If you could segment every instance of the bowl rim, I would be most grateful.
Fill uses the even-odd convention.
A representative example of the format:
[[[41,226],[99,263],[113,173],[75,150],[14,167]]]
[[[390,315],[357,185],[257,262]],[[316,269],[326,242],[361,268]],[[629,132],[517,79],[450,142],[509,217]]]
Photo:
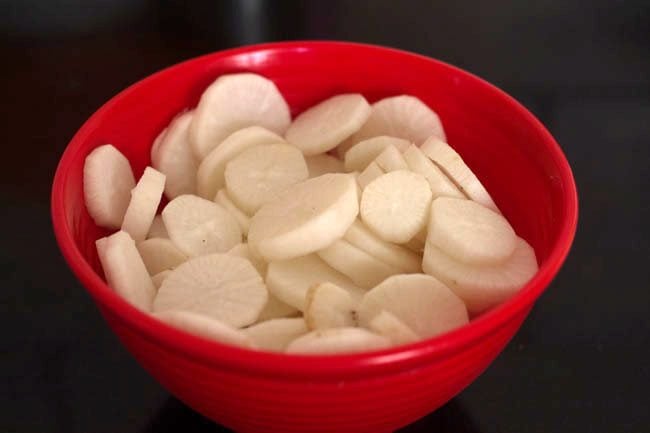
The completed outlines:
[[[569,252],[576,232],[578,216],[577,189],[570,166],[558,143],[538,119],[516,100],[502,90],[473,74],[442,61],[416,53],[383,46],[342,41],[313,41],[305,40],[250,45],[215,52],[192,58],[153,73],[126,88],[105,103],[87,119],[69,143],[61,157],[53,181],[51,197],[51,214],[54,232],[62,254],[75,275],[98,304],[102,313],[117,318],[145,339],[181,356],[217,368],[244,372],[248,375],[272,376],[296,381],[308,378],[312,381],[376,376],[417,367],[453,354],[527,313],[558,272]],[[460,328],[438,336],[411,344],[378,351],[340,355],[294,355],[257,351],[227,345],[199,337],[171,327],[132,306],[116,294],[95,272],[77,247],[71,231],[65,222],[64,187],[70,175],[70,168],[93,124],[102,121],[103,114],[115,103],[148,81],[182,68],[193,62],[268,50],[299,51],[318,48],[355,49],[376,54],[390,53],[434,63],[480,85],[517,111],[545,142],[551,159],[558,169],[560,175],[559,184],[563,190],[563,217],[557,239],[546,260],[537,273],[515,296]]]

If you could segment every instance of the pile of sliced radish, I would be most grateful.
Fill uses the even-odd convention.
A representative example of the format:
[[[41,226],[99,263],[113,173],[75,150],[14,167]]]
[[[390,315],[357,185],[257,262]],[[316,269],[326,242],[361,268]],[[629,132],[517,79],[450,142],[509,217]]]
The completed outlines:
[[[370,105],[361,94],[340,94],[315,105],[291,121],[287,103],[273,82],[258,75],[247,73],[222,76],[206,89],[196,109],[180,113],[157,137],[151,147],[152,168],[147,166],[137,184],[127,159],[112,145],[100,146],[87,157],[84,169],[84,190],[87,210],[98,226],[121,230],[95,243],[108,285],[133,306],[172,326],[201,337],[252,349],[301,354],[331,354],[377,350],[437,336],[468,323],[471,318],[505,301],[527,283],[538,270],[534,250],[515,233],[477,177],[446,140],[440,117],[418,98],[408,95],[389,97]],[[170,202],[156,215],[164,194]]]

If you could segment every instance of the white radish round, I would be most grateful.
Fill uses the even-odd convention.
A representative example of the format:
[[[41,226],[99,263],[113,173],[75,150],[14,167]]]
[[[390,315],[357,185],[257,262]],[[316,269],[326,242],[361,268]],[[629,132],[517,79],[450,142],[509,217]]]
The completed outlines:
[[[352,353],[384,349],[390,347],[390,340],[364,329],[351,327],[315,330],[296,339],[289,344],[287,348],[287,353],[294,354],[314,355],[323,354],[337,354]]]
[[[370,105],[361,94],[341,94],[330,98],[310,108],[298,116],[289,127],[285,136],[287,141],[298,148],[306,155],[313,155],[329,151],[361,128],[369,116],[371,111]]]
[[[207,155],[201,162],[198,168],[197,175],[197,193],[204,198],[209,199],[213,198],[218,190],[225,187],[225,170],[228,162],[249,148],[260,145],[284,143],[284,139],[280,136],[268,130],[258,126],[251,126],[232,133],[226,138]]]
[[[176,247],[171,240],[162,238],[151,238],[138,243],[137,248],[144,262],[149,274],[153,276],[165,270],[171,270],[187,260],[187,256]]]
[[[432,191],[434,199],[443,196],[448,197],[467,198],[446,175],[442,172],[440,168],[436,165],[415,145],[411,145],[403,152],[403,156],[410,170],[423,176],[428,181]]]
[[[125,231],[119,231],[109,236],[96,241],[98,256],[103,269],[108,285],[120,296],[135,307],[146,312],[151,311],[153,301],[156,290],[149,274],[132,238]]]
[[[249,348],[253,348],[253,341],[243,331],[232,327],[220,321],[210,317],[188,311],[166,311],[155,313],[154,316],[161,321],[173,327],[186,332],[209,340],[213,340],[225,344]]]
[[[97,147],[85,158],[83,173],[83,188],[86,207],[91,217],[98,226],[113,229],[120,228],[131,197],[131,191],[135,186],[135,181],[128,159],[113,146],[108,144]]]
[[[310,287],[325,282],[330,282],[352,293],[354,297],[362,296],[364,292],[360,289],[347,277],[329,266],[315,254],[284,261],[270,262],[265,279],[269,292],[283,302],[296,308],[301,311],[305,310],[307,293]]]
[[[382,311],[371,319],[367,325],[369,330],[386,337],[390,339],[395,345],[408,344],[418,341],[420,337],[393,314],[387,311]]]
[[[225,173],[226,185],[228,194],[240,209],[251,216],[264,204],[274,199],[289,187],[308,178],[308,170],[302,153],[294,147],[286,144],[271,144],[252,147],[244,151],[227,164]]]
[[[242,330],[242,332],[252,340],[256,349],[280,352],[285,351],[290,342],[301,336],[306,334],[308,331],[304,318],[299,317],[297,318],[280,318],[268,320],[258,323]]]
[[[254,125],[260,126],[280,135],[284,134],[291,121],[289,107],[273,82],[259,75],[251,73],[240,73],[221,76],[215,81],[203,92],[190,125],[189,134],[194,153],[199,159],[203,159],[216,146],[232,133],[243,128]]]
[[[310,179],[316,177],[329,173],[341,173],[345,171],[343,163],[340,159],[328,154],[319,154],[305,157]]]
[[[167,276],[171,273],[171,270],[165,270],[156,274],[151,277],[153,283],[157,290],[158,289],[159,289],[162,284],[162,283]]]
[[[151,226],[147,235],[147,239],[156,238],[169,238],[168,234],[166,229],[161,215],[156,215],[153,220]]]
[[[535,274],[538,268],[534,250],[525,240],[518,238],[517,246],[510,257],[503,263],[496,265],[485,265],[481,266],[465,264],[454,259],[445,254],[430,242],[426,243],[423,260],[423,268],[426,273],[434,276],[444,282],[460,297],[464,300],[470,313],[477,314],[489,309],[503,302],[519,291]]]
[[[343,239],[347,241],[354,246],[362,250],[385,263],[394,267],[405,273],[417,273],[422,271],[421,266],[421,257],[404,247],[383,240],[376,235],[370,230],[358,219],[350,226]]]
[[[306,180],[289,188],[275,200],[262,207],[251,220],[248,236],[248,242],[254,253],[262,256],[268,261],[285,260],[305,255],[320,250],[343,236],[356,217],[359,208],[355,178],[346,174],[326,174],[315,178]]]
[[[421,147],[421,151],[428,157],[442,170],[467,197],[499,213],[499,210],[490,195],[480,181],[455,150],[442,140],[436,137],[430,137]]]
[[[176,268],[163,282],[155,298],[153,306],[154,311],[184,310],[206,315],[234,327],[241,327],[254,323],[268,300],[268,292],[259,274],[248,260],[226,254],[211,254],[190,259]]]
[[[169,126],[159,138],[156,145],[152,147],[151,154],[152,166],[166,176],[165,195],[170,199],[183,194],[194,194],[196,189],[196,173],[198,165],[194,157],[188,138],[188,129],[194,112],[188,110],[172,120]]]
[[[432,135],[446,140],[444,130],[438,115],[418,98],[410,95],[402,95],[385,98],[372,104],[371,114],[359,131],[352,136],[350,140],[345,143],[355,143],[373,137],[384,135],[402,138],[419,145]],[[342,149],[343,153],[348,149]]]
[[[423,339],[447,332],[469,322],[467,310],[462,300],[440,281],[430,275],[420,274],[402,274],[389,278],[371,290],[367,292],[359,306],[359,319],[362,326],[367,326],[381,311],[386,311],[392,314]]]
[[[121,229],[129,233],[134,240],[139,242],[145,239],[149,231],[154,219],[163,194],[165,183],[165,175],[150,167],[146,167],[142,176],[134,188],[131,192],[131,199],[124,215]]]
[[[249,260],[263,278],[265,277],[267,269],[268,264],[262,259],[251,254],[248,243],[241,243],[236,245],[226,253],[234,256],[241,257],[247,260]]]
[[[442,197],[433,201],[430,212],[427,241],[431,243],[453,259],[472,265],[492,265],[504,262],[512,255],[517,243],[517,236],[508,221],[501,215],[473,201],[453,198]]]
[[[248,232],[250,224],[250,217],[247,215],[233,203],[225,189],[222,189],[218,191],[214,201],[219,204],[231,214],[235,219],[237,221],[244,236],[246,236]]]
[[[304,319],[309,329],[321,329],[351,326],[357,326],[356,313],[357,306],[361,298],[352,296],[350,292],[331,283],[325,282],[311,287],[307,292],[306,299],[306,307],[304,313]]]
[[[170,201],[161,213],[170,238],[179,249],[188,256],[195,256],[218,252],[225,252],[241,242],[242,236],[238,222],[224,208],[217,204],[193,195],[181,195]]]
[[[399,170],[410,170],[400,151],[394,146],[390,145],[385,148],[377,157],[375,161],[380,168],[386,173]]]
[[[344,240],[337,240],[328,247],[318,252],[319,257],[329,265],[351,279],[355,284],[364,289],[368,289],[373,287],[385,279],[392,275],[399,274],[400,270],[387,264]]]
[[[287,318],[296,316],[300,313],[298,309],[283,302],[276,298],[273,294],[269,293],[269,297],[267,302],[265,306],[260,314],[258,318],[258,322],[260,322],[272,319],[283,318]]]
[[[365,187],[363,191],[360,207],[360,214],[363,221],[371,230],[384,240],[396,243],[405,243],[415,236],[427,223],[432,194],[429,184],[423,176],[406,170],[398,170],[380,176]]]
[[[377,163],[373,161],[360,173],[357,176],[357,182],[362,192],[367,185],[385,173],[377,164]]]
[[[345,154],[345,167],[347,171],[362,171],[384,151],[389,146],[394,146],[398,151],[402,152],[408,148],[410,144],[409,140],[387,136],[378,136],[361,141],[353,145]]]

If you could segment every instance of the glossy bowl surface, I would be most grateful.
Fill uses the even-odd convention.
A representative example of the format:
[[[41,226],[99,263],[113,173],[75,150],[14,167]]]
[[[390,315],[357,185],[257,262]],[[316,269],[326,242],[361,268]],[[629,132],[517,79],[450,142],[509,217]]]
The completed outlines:
[[[571,170],[558,144],[538,120],[514,99],[476,76],[431,58],[389,48],[341,42],[291,42],[250,46],[206,55],[165,69],[127,88],[94,113],[72,139],[61,159],[53,184],[51,209],[55,234],[66,261],[98,306],[106,321],[137,360],[168,390],[197,411],[234,430],[244,432],[381,432],[395,430],[438,408],[465,387],[489,365],[516,332],[537,299],[557,273],[570,248],[577,225],[577,194]],[[136,310],[121,299],[104,283],[93,241],[107,233],[94,225],[83,204],[82,171],[85,156],[96,146],[111,142],[128,157],[137,177],[149,162],[149,151],[154,138],[178,112],[195,106],[202,91],[220,74],[253,71],[272,79],[288,101],[293,115],[336,93],[361,92],[372,102],[384,97],[403,93],[416,95],[440,115],[449,140],[480,178],[512,225],[535,249],[541,267],[538,273],[513,299],[473,320],[468,326],[432,339],[385,351],[343,356],[302,357],[249,351],[201,339],[169,327]]]

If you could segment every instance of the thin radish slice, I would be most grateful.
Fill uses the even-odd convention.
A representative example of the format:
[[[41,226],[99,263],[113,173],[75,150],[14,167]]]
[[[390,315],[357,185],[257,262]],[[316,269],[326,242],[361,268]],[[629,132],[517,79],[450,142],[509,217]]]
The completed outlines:
[[[199,195],[207,199],[214,197],[217,191],[225,187],[225,171],[228,163],[244,151],[255,146],[270,144],[279,144],[284,143],[284,139],[280,136],[266,129],[259,126],[251,126],[234,132],[230,135],[217,146],[203,159],[198,168],[197,175],[197,190]]]
[[[441,282],[429,275],[422,274],[394,275],[366,293],[359,307],[359,321],[364,326],[368,326],[371,321],[383,311],[389,312],[422,338],[433,337],[468,323],[468,315],[463,301],[452,291]]]
[[[357,186],[353,177],[346,174],[326,174],[319,177],[307,180],[291,187],[273,201],[268,203],[259,210],[252,219],[248,235],[249,244],[255,254],[261,255],[268,261],[285,260],[306,255],[324,248],[337,239],[343,236],[358,214]]]
[[[479,266],[462,263],[448,256],[430,242],[426,243],[423,260],[423,268],[426,273],[434,276],[444,282],[460,297],[464,300],[470,313],[477,314],[487,310],[505,301],[516,293],[534,276],[538,269],[534,250],[525,240],[518,238],[517,246],[509,259],[498,265],[489,265]]]
[[[289,187],[308,178],[308,170],[302,153],[293,146],[282,144],[271,144],[252,147],[243,152],[228,163],[226,167],[225,176],[228,194],[239,208],[249,215],[253,215],[262,205],[273,200]]]
[[[247,215],[233,203],[231,199],[225,189],[222,189],[218,191],[214,201],[219,204],[231,214],[235,219],[237,221],[244,236],[246,236],[248,232],[250,224],[250,217]]]
[[[285,136],[288,142],[302,151],[304,155],[313,155],[326,152],[334,148],[340,143],[360,129],[370,115],[371,109],[369,104],[361,94],[342,94],[330,98],[310,108],[298,116],[289,127]]]
[[[180,251],[170,239],[156,238],[146,240],[142,241],[137,244],[137,248],[144,262],[149,274],[153,276],[165,270],[171,270],[187,260],[187,256]]]
[[[154,317],[173,327],[191,334],[207,339],[217,341],[224,344],[249,348],[253,348],[253,341],[243,331],[232,327],[220,321],[210,317],[188,311],[165,311],[156,313],[155,312]]]
[[[142,176],[134,188],[131,192],[131,199],[124,215],[122,226],[122,230],[127,232],[135,241],[139,242],[145,239],[149,231],[154,219],[163,194],[165,183],[165,175],[150,167],[146,167]]]
[[[364,329],[351,327],[335,328],[313,331],[296,339],[289,344],[287,348],[287,353],[300,354],[336,354],[351,353],[384,349],[391,345],[390,341],[385,337],[380,336]]]
[[[157,145],[152,148],[151,156],[152,166],[166,176],[165,194],[170,200],[181,194],[193,194],[196,190],[196,174],[198,166],[189,143],[188,130],[194,112],[188,111],[173,119],[169,126]]]
[[[433,161],[455,184],[467,197],[497,212],[500,212],[490,195],[471,169],[467,166],[459,154],[445,142],[436,137],[430,137],[421,147],[421,151]]]
[[[446,175],[442,172],[440,168],[436,165],[415,145],[411,145],[404,151],[403,156],[410,170],[423,176],[428,181],[432,191],[434,199],[438,197],[446,197],[467,198]]]
[[[304,318],[282,318],[267,320],[251,326],[241,331],[252,340],[256,348],[270,351],[283,352],[292,341],[308,332]]]
[[[308,291],[306,297],[306,306],[304,314],[304,319],[307,325],[310,330],[342,327],[351,326],[357,326],[356,311],[360,298],[353,297],[350,292],[331,283],[325,282],[311,287]]]
[[[98,226],[113,229],[120,228],[131,197],[130,193],[135,186],[135,181],[128,159],[113,146],[108,144],[97,147],[85,158],[83,174],[83,185],[85,202],[88,212]]]
[[[242,237],[238,222],[224,208],[217,204],[193,195],[182,195],[169,202],[162,212],[162,216],[170,238],[179,249],[188,256],[195,256],[218,252],[225,252],[241,242]]]
[[[384,151],[389,146],[394,146],[400,153],[408,148],[411,143],[407,140],[388,136],[378,136],[361,141],[352,146],[345,154],[345,167],[347,171],[362,171]]]
[[[234,327],[241,327],[254,323],[268,300],[268,292],[259,274],[248,260],[225,254],[212,254],[193,258],[179,266],[164,280],[155,298],[153,306],[155,312],[180,310],[203,314]]]
[[[254,125],[260,126],[280,135],[284,134],[291,121],[289,107],[273,82],[259,75],[251,73],[240,73],[238,74],[222,75],[205,90],[201,97],[189,129],[190,139],[194,153],[199,159],[203,159],[216,146],[232,133],[243,128]]]
[[[316,177],[329,173],[342,173],[345,171],[343,162],[334,156],[327,154],[320,154],[305,157],[310,179]]]
[[[501,215],[474,201],[452,198],[442,197],[433,201],[428,227],[428,235],[427,240],[453,259],[472,265],[494,265],[505,262],[512,254],[517,244],[517,236],[508,221]]]
[[[132,238],[125,231],[118,231],[110,236],[97,241],[98,256],[108,284],[118,295],[137,308],[144,311],[151,311],[152,303],[156,290],[149,274]]]
[[[382,175],[367,185],[363,191],[360,207],[360,214],[363,221],[372,231],[385,241],[397,243],[405,243],[414,237],[428,222],[429,210],[432,197],[432,193],[428,183],[423,176],[406,170],[399,170]]]

